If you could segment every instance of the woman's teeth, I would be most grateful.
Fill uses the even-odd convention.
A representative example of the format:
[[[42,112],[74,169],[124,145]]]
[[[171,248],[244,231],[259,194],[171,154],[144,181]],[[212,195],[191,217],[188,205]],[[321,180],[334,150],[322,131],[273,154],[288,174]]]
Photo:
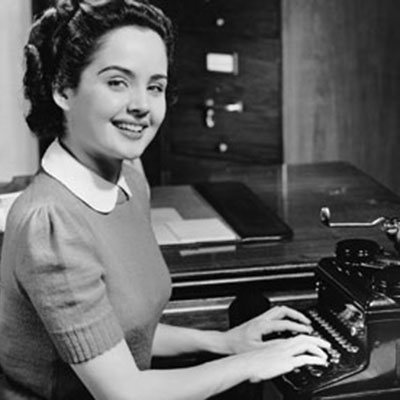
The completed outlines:
[[[125,123],[114,123],[114,125],[118,127],[118,128],[128,132],[137,134],[142,132],[144,130],[144,126],[142,125],[133,124]]]

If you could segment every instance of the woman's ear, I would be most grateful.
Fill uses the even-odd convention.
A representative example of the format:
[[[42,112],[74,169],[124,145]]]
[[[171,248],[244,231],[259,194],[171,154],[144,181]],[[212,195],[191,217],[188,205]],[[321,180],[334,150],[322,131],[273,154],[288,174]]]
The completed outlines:
[[[64,111],[68,111],[70,109],[70,105],[69,102],[71,94],[69,89],[64,89],[57,88],[53,89],[53,99],[56,104]]]

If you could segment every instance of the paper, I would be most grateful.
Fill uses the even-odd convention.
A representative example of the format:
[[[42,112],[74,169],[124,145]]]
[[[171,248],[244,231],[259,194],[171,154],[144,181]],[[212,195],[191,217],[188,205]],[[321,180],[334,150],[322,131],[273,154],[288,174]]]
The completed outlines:
[[[231,241],[236,239],[236,235],[217,218],[210,218],[206,219],[192,219],[170,222],[166,224],[168,227],[178,239],[180,243],[212,242]]]
[[[158,208],[151,208],[151,221],[153,230],[158,244],[163,245],[177,243],[178,241],[177,237],[173,233],[166,225],[167,222],[176,221],[182,220],[182,218],[175,208],[168,207],[162,207]]]
[[[167,222],[179,220],[183,220],[181,216],[176,209],[169,207],[162,207],[158,208],[152,208],[151,211],[151,218],[152,224],[163,224]]]
[[[219,242],[229,242],[237,240],[237,235],[227,226],[217,218],[191,219],[182,219],[179,214],[169,213],[163,213],[153,216],[153,209],[152,211],[152,223],[154,232],[159,245],[187,244]]]
[[[9,211],[12,205],[15,200],[22,192],[23,191],[17,191],[19,192],[6,193],[0,194],[0,232],[4,232],[6,223],[6,219]]]

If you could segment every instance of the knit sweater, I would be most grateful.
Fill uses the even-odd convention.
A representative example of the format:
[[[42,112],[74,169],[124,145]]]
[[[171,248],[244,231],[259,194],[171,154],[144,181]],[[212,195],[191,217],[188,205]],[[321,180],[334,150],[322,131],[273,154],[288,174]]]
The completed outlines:
[[[9,399],[87,399],[91,398],[69,365],[96,357],[125,339],[139,368],[144,370],[150,366],[152,342],[156,326],[170,294],[170,277],[151,229],[147,188],[143,176],[128,166],[123,173],[133,196],[129,200],[123,195],[112,211],[107,213],[98,212],[80,199],[60,181],[42,171],[35,178],[33,182],[15,202],[8,217],[4,239],[0,270],[0,364],[6,376],[12,391],[21,397],[9,395]]]

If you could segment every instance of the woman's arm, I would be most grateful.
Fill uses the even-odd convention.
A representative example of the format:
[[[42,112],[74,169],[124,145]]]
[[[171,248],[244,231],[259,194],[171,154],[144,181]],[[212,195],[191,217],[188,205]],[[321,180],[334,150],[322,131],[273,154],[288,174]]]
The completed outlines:
[[[177,356],[182,354],[193,353],[204,351],[219,354],[233,354],[228,347],[224,333],[219,331],[202,330],[173,326],[159,323],[156,330],[153,345],[152,352],[153,356]]]
[[[297,311],[288,307],[282,306],[277,306],[254,318],[240,325],[225,332],[192,329],[161,324],[158,325],[153,344],[153,356],[173,356],[188,353],[193,353],[203,351],[219,354],[235,354],[258,349],[264,346],[263,336],[275,332],[285,331],[286,330],[299,333],[311,333],[310,321],[304,315]]]
[[[136,399],[145,400],[202,400],[219,393],[244,381],[258,382],[267,379],[286,373],[305,364],[313,364],[324,365],[326,361],[326,354],[322,349],[330,346],[322,339],[300,335],[295,338],[283,340],[276,340],[268,342],[263,349],[223,358],[194,367],[169,370],[153,370],[139,371],[125,341],[121,342],[110,350],[95,358],[85,362],[71,365],[75,372],[92,394],[96,400],[132,400]]]

